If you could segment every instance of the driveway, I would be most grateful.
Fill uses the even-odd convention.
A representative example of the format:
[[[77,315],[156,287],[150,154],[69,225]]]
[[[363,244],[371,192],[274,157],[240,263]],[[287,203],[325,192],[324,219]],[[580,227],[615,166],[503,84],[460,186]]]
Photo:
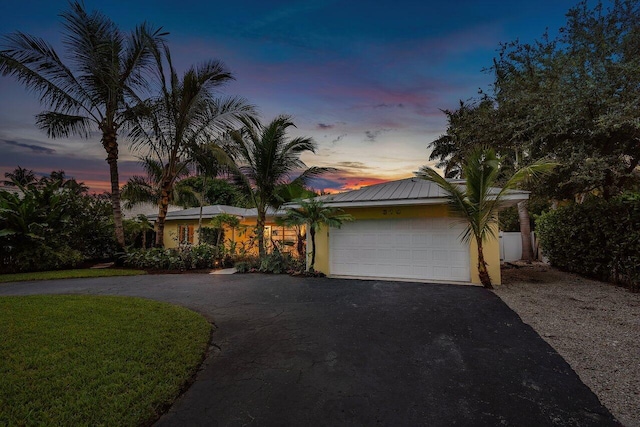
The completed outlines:
[[[159,426],[207,425],[387,425],[391,426],[414,425],[618,425],[613,418],[561,357],[495,295],[481,287],[330,279],[305,279],[279,275],[152,275],[117,278],[81,279],[0,285],[0,295],[55,293],[81,293],[137,296],[180,304],[203,314],[216,325],[211,351],[193,385],[158,422]]]

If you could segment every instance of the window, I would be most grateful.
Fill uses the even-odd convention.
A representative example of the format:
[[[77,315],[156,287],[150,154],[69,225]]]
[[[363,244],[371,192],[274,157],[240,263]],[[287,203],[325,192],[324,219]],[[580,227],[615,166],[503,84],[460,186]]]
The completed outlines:
[[[190,245],[194,243],[194,225],[179,225],[179,238],[178,243],[181,245]]]

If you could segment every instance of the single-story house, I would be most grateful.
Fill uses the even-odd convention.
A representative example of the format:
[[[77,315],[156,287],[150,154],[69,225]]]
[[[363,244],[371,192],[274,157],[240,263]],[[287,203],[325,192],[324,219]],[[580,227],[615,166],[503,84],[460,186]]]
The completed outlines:
[[[217,216],[224,214],[236,216],[241,224],[236,228],[225,227],[225,242],[232,242],[250,252],[255,250],[253,240],[255,227],[257,222],[257,210],[224,205],[202,206],[202,227],[213,227],[211,220]],[[164,238],[164,248],[174,248],[185,245],[199,245],[199,239],[198,227],[200,220],[200,207],[168,212],[165,219]],[[287,227],[276,224],[276,218],[285,215],[285,211],[277,211],[270,209],[267,213],[265,229],[265,243],[273,245],[277,245],[281,250],[286,251],[294,250],[296,246],[298,230],[294,227]],[[151,221],[157,220],[157,214],[146,216]]]
[[[323,227],[316,233],[316,248],[315,269],[331,277],[370,278],[438,282],[480,283],[477,270],[477,246],[473,238],[470,244],[464,244],[459,239],[466,225],[450,214],[444,192],[437,184],[418,178],[408,178],[335,194],[319,196],[325,205],[337,207],[354,217],[355,221],[345,223],[340,229]],[[168,212],[165,224],[164,243],[167,248],[177,247],[183,244],[198,244],[197,230],[200,214],[200,207]],[[226,230],[225,239],[245,246],[250,244],[257,218],[257,210],[220,205],[202,207],[202,227],[211,226],[211,219],[223,213],[234,215],[241,220],[237,230]],[[268,212],[265,236],[266,242],[274,242],[284,249],[296,247],[297,229],[276,225],[276,218],[285,214],[286,210]],[[500,260],[499,241],[495,239],[484,244],[484,253],[492,283],[500,283]],[[507,207],[529,198],[529,192],[513,190],[506,195],[503,206]],[[307,252],[312,249],[307,235]],[[149,219],[153,220],[157,217],[150,214]],[[500,189],[494,188],[492,192],[497,193]],[[295,207],[295,203],[283,206]]]
[[[460,237],[466,225],[450,215],[444,191],[436,184],[419,178],[409,178],[370,186],[357,190],[328,195],[320,196],[325,205],[340,208],[354,217],[355,221],[345,223],[340,229],[324,227],[316,233],[316,248],[315,269],[333,277],[351,277],[430,281],[480,283],[477,270],[477,246],[473,240],[469,246],[460,242]],[[483,244],[484,254],[493,283],[500,283],[500,264],[499,243],[497,239]],[[506,207],[528,199],[529,193],[525,191],[510,191],[504,199]],[[500,189],[491,189],[495,195]]]

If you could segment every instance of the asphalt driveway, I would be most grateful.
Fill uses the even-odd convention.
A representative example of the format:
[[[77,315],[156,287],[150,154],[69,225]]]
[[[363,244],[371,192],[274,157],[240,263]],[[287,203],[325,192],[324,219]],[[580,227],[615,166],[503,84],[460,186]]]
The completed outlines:
[[[153,275],[116,278],[80,279],[0,285],[0,295],[55,293],[81,293],[137,296],[180,304],[203,314],[216,325],[211,351],[193,385],[156,424],[162,426],[205,425],[293,425],[515,425],[522,426],[561,425],[618,425],[611,415],[578,377],[567,363],[494,294],[479,287],[329,279],[305,279],[286,276],[244,275]]]

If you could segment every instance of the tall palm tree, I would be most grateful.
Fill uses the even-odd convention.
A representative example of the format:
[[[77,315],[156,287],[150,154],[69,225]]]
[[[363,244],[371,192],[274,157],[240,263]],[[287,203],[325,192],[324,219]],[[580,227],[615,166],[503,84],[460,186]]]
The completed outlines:
[[[478,271],[481,283],[487,288],[492,288],[491,279],[489,275],[483,251],[483,244],[490,239],[497,239],[495,228],[498,218],[498,212],[502,206],[506,195],[524,181],[535,180],[552,170],[557,164],[541,161],[521,168],[512,175],[500,189],[494,188],[500,172],[500,160],[493,149],[484,147],[477,147],[469,152],[462,167],[464,176],[464,186],[444,178],[435,170],[426,166],[420,169],[417,175],[424,179],[435,183],[446,192],[449,206],[453,214],[466,223],[467,227],[461,236],[462,242],[469,243],[472,238],[476,241],[478,249]]]
[[[240,125],[242,119],[251,121],[256,113],[255,108],[244,99],[239,97],[217,98],[215,93],[221,86],[233,79],[232,75],[220,61],[211,60],[189,68],[180,79],[173,65],[168,47],[155,51],[157,72],[161,85],[160,95],[136,106],[131,110],[133,123],[130,132],[134,149],[148,152],[147,156],[154,158],[162,167],[160,186],[159,212],[156,224],[156,246],[163,247],[164,225],[171,193],[177,179],[192,162],[194,150],[207,143],[234,126]],[[168,69],[166,73],[164,69],[165,61]]]
[[[122,188],[121,195],[125,202],[124,204],[127,209],[142,203],[150,203],[158,205],[161,197],[161,187],[164,166],[155,159],[146,157],[141,159],[141,164],[146,173],[146,176],[136,175],[132,176]],[[198,202],[195,190],[187,186],[180,186],[180,178],[186,178],[189,174],[189,170],[185,167],[181,167],[181,173],[177,177],[177,182],[169,196],[169,203],[175,204],[184,207],[191,207]]]
[[[326,206],[321,200],[315,199],[306,200],[299,200],[300,207],[288,209],[286,216],[281,220],[284,225],[307,225],[310,234],[312,247],[311,256],[310,271],[314,270],[316,247],[315,238],[317,230],[323,225],[336,228],[340,228],[344,222],[355,220],[352,215],[345,214],[343,210],[339,208]]]
[[[133,32],[123,33],[114,22],[100,12],[87,13],[82,2],[70,2],[70,9],[61,14],[64,29],[63,42],[68,59],[66,64],[46,40],[19,32],[4,36],[2,40],[3,48],[0,52],[0,74],[13,76],[28,89],[39,94],[41,103],[47,110],[37,116],[36,124],[52,138],[68,137],[74,135],[88,139],[95,128],[101,133],[101,143],[107,154],[107,161],[109,165],[116,240],[124,248],[124,236],[121,211],[118,166],[118,148],[117,134],[123,122],[123,114],[129,101],[138,99],[138,92],[146,88],[146,75],[153,63],[153,47],[163,43],[164,33],[145,24],[137,26]]]
[[[3,181],[4,186],[10,187],[14,187],[20,185],[25,186],[29,184],[33,183],[37,181],[34,171],[19,166],[11,172],[6,172],[4,175],[7,180]]]
[[[281,115],[265,126],[258,123],[251,123],[245,120],[245,125],[241,130],[230,133],[230,142],[228,147],[229,155],[234,161],[231,165],[230,171],[236,182],[248,196],[257,210],[257,222],[256,231],[260,258],[264,257],[266,253],[264,241],[264,230],[267,211],[269,207],[276,209],[281,206],[283,200],[277,197],[277,191],[280,186],[288,183],[303,184],[310,178],[326,172],[329,168],[312,167],[308,169],[299,157],[303,152],[315,152],[316,144],[311,138],[305,137],[287,138],[287,128],[296,127],[289,116]]]

